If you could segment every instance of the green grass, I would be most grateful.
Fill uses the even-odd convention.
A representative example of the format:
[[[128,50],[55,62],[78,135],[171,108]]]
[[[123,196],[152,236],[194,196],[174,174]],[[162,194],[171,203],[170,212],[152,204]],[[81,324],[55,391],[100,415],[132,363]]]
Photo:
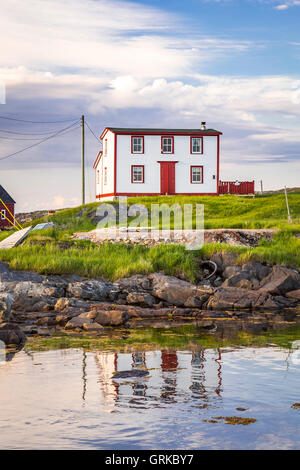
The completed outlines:
[[[289,193],[290,209],[294,224],[287,224],[285,200],[283,193],[268,196],[246,197],[225,196],[219,197],[207,196],[203,197],[191,196],[130,198],[127,202],[143,204],[150,208],[151,203],[186,204],[202,203],[205,207],[205,228],[276,228],[280,229],[271,242],[264,240],[256,248],[237,247],[221,244],[209,244],[204,246],[202,250],[190,252],[185,250],[184,246],[171,245],[151,247],[139,246],[129,246],[125,244],[106,244],[97,246],[88,241],[71,241],[71,235],[77,231],[88,231],[94,229],[95,225],[91,220],[100,203],[94,203],[70,209],[59,211],[53,215],[34,221],[34,224],[47,221],[54,221],[55,228],[32,232],[20,246],[10,250],[0,250],[0,260],[8,262],[13,269],[32,270],[45,274],[62,274],[75,273],[87,277],[102,277],[112,280],[138,273],[144,274],[161,270],[168,274],[183,276],[193,281],[197,280],[198,260],[210,257],[213,252],[232,251],[239,254],[238,262],[257,260],[285,265],[296,268],[300,268],[300,239],[292,236],[300,231],[300,192]],[[7,232],[0,232],[0,240],[7,236]]]

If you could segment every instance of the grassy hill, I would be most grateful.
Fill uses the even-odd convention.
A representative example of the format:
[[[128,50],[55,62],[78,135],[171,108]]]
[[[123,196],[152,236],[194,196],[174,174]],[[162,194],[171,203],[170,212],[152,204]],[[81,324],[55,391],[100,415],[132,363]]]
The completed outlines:
[[[72,241],[70,237],[76,231],[88,231],[97,227],[94,220],[99,203],[94,203],[70,209],[61,210],[50,216],[45,216],[34,221],[34,224],[46,221],[54,221],[55,228],[31,233],[21,246],[10,250],[0,250],[0,261],[8,261],[12,268],[19,269],[33,270],[46,274],[76,273],[88,277],[104,277],[111,280],[137,273],[146,273],[163,270],[167,273],[186,277],[192,280],[196,280],[199,259],[210,256],[214,252],[227,250],[238,252],[242,261],[254,259],[287,265],[300,268],[300,239],[293,236],[300,232],[300,191],[288,195],[293,224],[288,224],[284,193],[251,197],[221,196],[189,197],[185,196],[129,198],[128,204],[144,204],[149,210],[152,203],[159,204],[204,204],[205,216],[205,228],[276,228],[281,229],[271,242],[263,241],[256,248],[236,247],[219,244],[205,245],[202,250],[189,252],[182,246],[174,245],[150,247],[142,246],[130,246],[123,244],[108,244],[97,246],[88,241]],[[1,232],[0,239],[7,237],[7,232]]]

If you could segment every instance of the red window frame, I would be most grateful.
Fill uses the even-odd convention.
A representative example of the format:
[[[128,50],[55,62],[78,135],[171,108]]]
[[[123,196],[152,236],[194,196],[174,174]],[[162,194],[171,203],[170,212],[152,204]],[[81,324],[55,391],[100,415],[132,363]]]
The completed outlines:
[[[135,136],[131,136],[131,153],[134,154],[144,154],[144,136],[138,135],[133,135]],[[142,152],[134,152],[133,147],[133,139],[136,138],[141,138],[142,140]]]
[[[194,155],[198,155],[203,154],[203,140],[203,136],[192,135],[194,136],[190,136],[190,154]],[[196,139],[194,138],[201,139],[201,149],[202,151],[200,152],[193,152],[193,146],[192,139]]]
[[[161,137],[161,153],[164,154],[174,154],[174,136],[164,135],[162,136]],[[163,149],[163,139],[164,139],[167,138],[171,139],[172,151],[170,152],[164,152]]]
[[[104,142],[103,156],[106,157],[108,154],[108,143],[106,138]]]
[[[103,176],[103,184],[106,185],[107,185],[108,182],[107,167],[104,167]]]
[[[145,176],[144,165],[131,165],[131,183],[136,184],[143,184],[145,180]],[[142,168],[142,181],[133,181],[133,169],[137,167],[140,168]]]
[[[190,180],[191,184],[203,184],[204,174],[203,166],[199,165],[194,165],[190,167]],[[202,180],[200,181],[193,181],[192,177],[193,175],[193,169],[196,168],[201,168],[202,170]]]

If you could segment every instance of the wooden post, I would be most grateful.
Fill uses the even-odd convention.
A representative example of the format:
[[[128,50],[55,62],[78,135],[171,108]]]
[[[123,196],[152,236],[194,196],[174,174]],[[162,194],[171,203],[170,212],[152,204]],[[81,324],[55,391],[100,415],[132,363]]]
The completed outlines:
[[[292,223],[292,219],[290,213],[288,199],[287,195],[287,191],[286,186],[284,188],[286,201],[288,216],[288,222],[291,223]]]
[[[85,203],[85,129],[84,116],[83,114],[81,118],[82,136],[82,144],[81,161],[81,165],[82,193],[82,205],[86,204]]]

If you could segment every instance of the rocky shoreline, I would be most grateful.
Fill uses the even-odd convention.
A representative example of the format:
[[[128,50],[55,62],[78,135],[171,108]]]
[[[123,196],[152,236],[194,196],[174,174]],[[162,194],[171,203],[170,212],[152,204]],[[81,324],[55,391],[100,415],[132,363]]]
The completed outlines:
[[[232,320],[239,322],[244,319],[259,323],[274,321],[300,324],[300,272],[283,266],[262,264],[258,262],[251,262],[240,265],[236,264],[237,255],[230,253],[214,254],[211,259],[217,266],[217,272],[208,280],[204,280],[196,284],[162,273],[155,273],[147,275],[136,275],[110,283],[100,279],[85,279],[75,275],[51,276],[42,275],[32,272],[10,270],[7,264],[0,262],[0,340],[7,344],[21,344],[25,342],[28,335],[48,336],[56,332],[88,333],[100,335],[112,327],[129,327],[167,320],[171,323],[194,321],[202,328],[213,329],[219,321]]]

